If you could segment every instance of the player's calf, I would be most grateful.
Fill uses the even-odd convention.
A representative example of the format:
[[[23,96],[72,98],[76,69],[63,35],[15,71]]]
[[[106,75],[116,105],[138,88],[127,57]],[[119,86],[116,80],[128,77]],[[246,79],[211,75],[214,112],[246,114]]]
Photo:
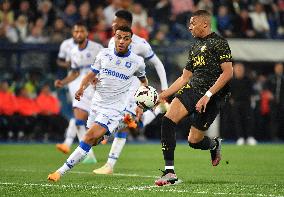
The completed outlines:
[[[200,141],[196,143],[192,143],[191,141],[188,142],[190,147],[195,148],[193,149],[210,150],[211,157],[211,161],[213,166],[217,166],[221,160],[221,139],[216,137],[217,138],[211,139],[207,136],[203,136],[205,137]]]
[[[189,146],[195,149],[208,150],[214,149],[217,145],[217,143],[214,139],[210,139],[208,136],[204,136],[203,139],[198,142],[194,141],[189,138],[188,142]]]

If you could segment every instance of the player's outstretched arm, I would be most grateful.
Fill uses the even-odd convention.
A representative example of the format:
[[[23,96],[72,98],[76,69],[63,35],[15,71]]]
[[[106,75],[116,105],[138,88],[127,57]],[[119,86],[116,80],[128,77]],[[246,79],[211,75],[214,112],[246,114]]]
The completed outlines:
[[[166,98],[175,93],[180,89],[186,84],[187,84],[190,79],[192,76],[192,72],[188,70],[184,69],[183,72],[182,76],[179,77],[169,88],[162,92],[159,96],[160,100],[166,99]]]
[[[54,84],[56,88],[61,88],[67,84],[75,80],[80,74],[80,72],[78,71],[72,70],[64,79],[60,80],[55,80]]]
[[[96,75],[93,71],[89,71],[84,77],[82,80],[79,88],[75,94],[75,98],[76,100],[80,100],[81,95],[82,96],[84,91],[94,79],[96,76]]]
[[[161,90],[166,90],[168,87],[167,79],[165,69],[163,64],[159,58],[158,59],[157,55],[154,55],[150,60],[149,58],[149,62],[153,64],[159,77],[161,84]]]

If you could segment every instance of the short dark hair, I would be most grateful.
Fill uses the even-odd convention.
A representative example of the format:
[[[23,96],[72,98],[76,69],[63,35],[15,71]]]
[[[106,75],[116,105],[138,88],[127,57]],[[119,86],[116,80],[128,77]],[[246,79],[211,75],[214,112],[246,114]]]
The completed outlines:
[[[197,16],[202,16],[209,17],[212,15],[206,10],[199,10],[195,11],[192,15],[192,17]]]
[[[87,29],[87,26],[81,21],[77,21],[73,26],[73,30],[75,26],[78,26],[83,27]]]
[[[125,20],[131,24],[132,24],[133,17],[131,13],[132,12],[130,12],[126,10],[120,10],[116,12],[115,15],[116,17],[121,18]]]
[[[126,26],[121,26],[117,28],[116,31],[119,30],[125,32],[129,32],[131,35],[132,38],[133,33],[130,27]]]

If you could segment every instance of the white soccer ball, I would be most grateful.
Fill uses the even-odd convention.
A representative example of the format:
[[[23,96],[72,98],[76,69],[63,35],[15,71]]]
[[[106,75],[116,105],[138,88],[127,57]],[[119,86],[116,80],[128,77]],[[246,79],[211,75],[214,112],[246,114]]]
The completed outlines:
[[[158,93],[156,89],[150,86],[140,86],[137,90],[134,96],[137,104],[140,107],[144,109],[150,109],[154,107],[157,103],[159,99]]]

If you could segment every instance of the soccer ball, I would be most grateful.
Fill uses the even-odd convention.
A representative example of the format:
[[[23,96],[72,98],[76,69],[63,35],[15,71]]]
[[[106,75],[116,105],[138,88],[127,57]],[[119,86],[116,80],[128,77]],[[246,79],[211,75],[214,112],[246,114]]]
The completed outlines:
[[[150,109],[154,107],[157,104],[158,100],[158,93],[156,89],[150,86],[140,86],[137,90],[134,96],[137,104],[140,107],[144,109]]]

